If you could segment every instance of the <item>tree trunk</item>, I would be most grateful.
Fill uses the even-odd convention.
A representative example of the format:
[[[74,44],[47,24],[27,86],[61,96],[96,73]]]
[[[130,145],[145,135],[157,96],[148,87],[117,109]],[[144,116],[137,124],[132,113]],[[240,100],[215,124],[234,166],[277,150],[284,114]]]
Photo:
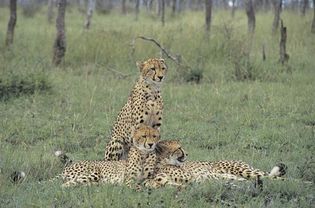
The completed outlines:
[[[139,11],[141,10],[139,10],[140,4],[140,0],[136,0],[135,10],[136,14],[136,20],[138,20]]]
[[[270,0],[263,0],[263,9],[265,12],[269,11],[270,7]]]
[[[176,12],[176,0],[172,0],[172,16],[175,16]]]
[[[212,2],[213,4],[212,0],[205,0],[205,6],[206,12],[205,17],[206,27],[206,31],[209,32],[210,32],[211,23],[212,9]]]
[[[6,40],[6,46],[9,46],[13,44],[14,32],[15,27],[17,19],[16,9],[17,1],[18,0],[10,0],[10,18],[8,24]]]
[[[87,13],[86,20],[84,26],[87,29],[89,29],[91,25],[91,21],[92,17],[95,7],[95,0],[89,0],[88,3]]]
[[[280,61],[283,65],[285,63],[289,60],[289,56],[286,52],[286,48],[287,32],[286,27],[283,26],[283,22],[281,19],[281,26],[280,30],[281,32],[280,36],[281,34],[280,41]]]
[[[292,0],[290,4],[290,9],[294,11],[297,11],[299,8],[299,0]]]
[[[66,5],[67,1],[65,0],[59,0],[57,5],[58,7],[58,14],[56,20],[56,25],[57,33],[53,48],[54,48],[53,60],[53,64],[58,65],[63,61],[64,61],[64,57],[66,50],[66,43],[65,24],[65,17]]]
[[[280,16],[282,4],[282,0],[274,0],[272,1],[274,12],[274,18],[272,26],[272,34],[275,34],[279,27]]]
[[[85,7],[86,9],[85,4],[85,0],[78,0],[78,11],[81,13],[85,13]]]
[[[53,11],[54,5],[54,0],[48,0],[48,4],[47,17],[49,23],[52,23],[53,18],[54,14],[54,9]]]
[[[262,46],[262,60],[265,61],[266,59],[265,45],[264,43]]]
[[[235,3],[236,5],[236,0],[232,0],[232,5],[231,16],[234,17],[235,15],[236,6]]]
[[[306,11],[308,7],[308,2],[309,4],[308,0],[303,0],[302,2],[301,15],[304,16],[305,16]]]
[[[165,0],[160,0],[161,2],[161,18],[162,26],[166,25],[165,24]]]
[[[149,0],[148,5],[148,10],[151,11],[152,11],[153,7],[153,0]]]
[[[254,33],[255,29],[255,13],[254,9],[253,2],[252,0],[246,0],[245,4],[247,17],[248,19],[248,32],[250,33]]]
[[[226,11],[228,9],[228,5],[229,1],[225,0],[222,0],[223,7]]]
[[[126,12],[126,0],[122,0],[122,14],[124,14],[125,16]]]
[[[161,1],[163,0],[157,0],[157,7],[156,8],[157,16],[160,16],[161,14],[161,6],[162,2]]]
[[[311,32],[315,34],[315,0],[313,0],[313,11],[314,9],[313,13],[314,11],[313,15],[313,19],[312,23]]]

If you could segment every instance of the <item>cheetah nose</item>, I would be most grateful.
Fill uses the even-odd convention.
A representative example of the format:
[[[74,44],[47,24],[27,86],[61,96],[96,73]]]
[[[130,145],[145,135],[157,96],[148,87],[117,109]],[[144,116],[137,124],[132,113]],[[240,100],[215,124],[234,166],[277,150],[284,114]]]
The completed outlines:
[[[154,144],[152,143],[148,143],[149,147],[152,148]]]
[[[158,76],[158,77],[161,81],[163,78],[163,76]]]

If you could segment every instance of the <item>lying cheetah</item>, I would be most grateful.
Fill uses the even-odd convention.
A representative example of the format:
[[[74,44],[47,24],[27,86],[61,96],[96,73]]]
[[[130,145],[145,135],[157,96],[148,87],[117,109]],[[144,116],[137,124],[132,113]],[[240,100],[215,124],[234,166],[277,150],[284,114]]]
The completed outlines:
[[[60,175],[64,182],[62,186],[66,187],[78,185],[107,184],[127,184],[129,187],[138,189],[142,180],[146,180],[154,178],[155,173],[165,166],[170,165],[175,167],[181,164],[186,160],[186,156],[176,140],[162,140],[157,143],[155,148],[156,156],[156,161],[153,160],[149,161],[145,161],[144,167],[141,168],[142,174],[135,168],[130,169],[134,161],[131,160],[133,152],[132,147],[129,153],[130,158],[126,160],[114,161],[83,161],[73,162],[66,166],[62,174]],[[139,140],[138,146],[150,146],[150,144],[143,139],[148,139],[150,134],[152,138],[157,131],[151,128],[151,133],[148,131],[135,132],[134,137]],[[138,182],[135,187],[132,186],[134,181]],[[155,165],[154,170],[151,168]],[[138,165],[133,166],[137,167]],[[131,175],[127,175],[131,173]]]
[[[144,179],[153,176],[157,160],[156,157],[155,149],[160,137],[159,131],[151,127],[142,124],[137,127],[132,134],[132,139],[133,145],[130,149],[127,160],[117,161],[83,161],[75,162],[66,167],[61,175],[61,176],[65,182],[63,185],[65,187],[78,184],[87,184],[85,185],[103,183],[122,184],[124,181],[130,188],[137,188],[139,183]]]
[[[277,179],[285,175],[287,167],[282,163],[280,163],[277,165],[269,172],[264,171],[254,168],[248,164],[242,161],[232,160],[222,160],[220,161],[208,161],[204,162],[200,161],[189,161],[182,165],[181,169],[182,168],[187,171],[193,174],[194,182],[202,182],[213,179],[234,180],[240,181],[249,180],[254,180],[256,185],[262,187],[262,179],[264,178]]]
[[[105,149],[105,161],[114,161],[126,158],[131,144],[130,136],[132,129],[143,123],[159,130],[162,120],[163,101],[160,92],[162,83],[165,77],[167,69],[164,59],[151,58],[141,63],[137,63],[138,67],[140,70],[140,76],[133,89],[126,103],[120,112],[112,130],[110,140]]]
[[[146,187],[153,188],[157,188],[162,187],[166,185],[183,186],[187,185],[191,183],[200,183],[211,180],[217,180],[221,179],[226,180],[238,180],[238,181],[254,179],[257,185],[261,186],[262,184],[261,178],[278,178],[284,175],[286,170],[286,166],[284,164],[280,164],[274,167],[270,173],[256,169],[249,165],[241,161],[230,161],[226,160],[218,161],[214,162],[190,161],[185,162],[187,155],[181,146],[180,141],[172,141],[173,145],[169,145],[168,151],[173,152],[169,158],[170,158],[167,163],[160,167],[156,173],[155,177],[152,179],[147,179],[144,183]]]

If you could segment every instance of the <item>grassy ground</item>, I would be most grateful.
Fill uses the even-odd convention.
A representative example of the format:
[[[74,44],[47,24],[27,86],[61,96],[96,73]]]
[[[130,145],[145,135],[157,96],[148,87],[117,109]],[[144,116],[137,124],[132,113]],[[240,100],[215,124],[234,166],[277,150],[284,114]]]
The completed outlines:
[[[282,17],[288,29],[288,43],[287,48],[290,58],[288,65],[282,67],[278,62],[278,50],[279,34],[271,36],[272,13],[257,14],[256,33],[252,41],[248,41],[245,13],[238,12],[233,20],[228,12],[215,11],[211,35],[208,39],[204,31],[204,18],[202,12],[185,13],[174,18],[168,17],[165,28],[151,15],[142,14],[137,23],[132,15],[122,16],[115,13],[105,16],[95,14],[91,31],[84,31],[82,25],[85,18],[74,9],[67,12],[67,46],[66,63],[60,68],[51,67],[52,44],[55,34],[54,26],[47,23],[44,9],[33,18],[25,18],[19,14],[14,45],[9,52],[0,47],[0,88],[12,92],[0,100],[0,207],[188,207],[231,206],[242,207],[310,207],[315,204],[314,186],[295,181],[266,181],[264,190],[260,193],[255,192],[250,183],[238,184],[240,188],[234,188],[218,182],[192,186],[178,193],[172,187],[151,192],[136,193],[124,187],[104,186],[70,188],[63,191],[59,183],[37,182],[46,180],[61,172],[61,166],[53,155],[55,150],[62,149],[75,160],[88,159],[102,159],[105,145],[109,137],[111,127],[137,76],[135,61],[159,55],[159,50],[150,43],[138,40],[133,54],[129,43],[137,35],[153,36],[174,53],[180,53],[191,69],[179,68],[168,59],[169,73],[163,89],[165,104],[165,115],[162,130],[162,139],[180,138],[191,160],[241,159],[263,170],[268,170],[279,161],[288,165],[288,178],[314,181],[315,123],[315,38],[310,32],[311,14],[303,18],[285,11]],[[4,43],[8,12],[0,9],[0,43]],[[23,183],[14,185],[8,179],[13,171],[25,171],[26,179]],[[29,93],[13,93],[20,88],[3,88],[12,85],[17,80],[27,80],[13,86],[28,85],[22,89],[35,88]],[[204,76],[200,84],[186,83],[195,74]],[[263,62],[261,58],[262,43],[266,47],[267,60]],[[238,75],[248,78],[239,80]]]

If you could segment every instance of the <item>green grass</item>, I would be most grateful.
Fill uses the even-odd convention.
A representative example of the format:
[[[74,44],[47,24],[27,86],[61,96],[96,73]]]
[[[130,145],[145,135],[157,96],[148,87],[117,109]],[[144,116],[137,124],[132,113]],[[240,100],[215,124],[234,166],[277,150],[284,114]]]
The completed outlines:
[[[36,81],[44,80],[52,87],[42,90],[36,88],[31,94],[13,94],[0,102],[0,205],[4,207],[198,207],[234,206],[239,207],[311,207],[314,202],[314,186],[295,181],[266,181],[264,191],[260,193],[253,191],[250,183],[238,184],[241,188],[232,188],[218,182],[192,186],[178,193],[174,188],[166,188],[148,193],[136,193],[124,187],[115,187],[110,185],[62,189],[59,183],[37,182],[47,180],[61,172],[62,168],[53,154],[55,150],[62,149],[75,160],[88,159],[102,159],[111,128],[121,107],[125,102],[138,73],[135,62],[159,55],[159,50],[151,43],[137,40],[134,54],[129,44],[137,34],[155,38],[174,54],[181,54],[187,64],[203,76],[200,84],[186,83],[185,78],[191,72],[177,66],[168,59],[169,73],[162,92],[165,101],[164,120],[162,128],[162,139],[180,138],[191,160],[241,159],[260,169],[268,170],[279,161],[288,165],[288,178],[314,181],[315,124],[315,38],[310,32],[311,14],[303,18],[290,12],[284,12],[282,17],[288,29],[287,49],[290,56],[288,66],[281,66],[278,62],[278,50],[279,34],[273,37],[271,33],[272,13],[257,14],[256,32],[251,45],[247,39],[246,15],[241,11],[237,13],[235,19],[231,19],[229,13],[215,10],[210,39],[205,38],[203,12],[186,12],[174,18],[168,17],[164,29],[158,20],[147,14],[142,14],[137,23],[132,15],[123,16],[114,12],[107,16],[95,14],[90,32],[83,29],[84,17],[73,8],[66,16],[67,36],[67,51],[64,65],[55,69],[51,64],[55,27],[46,22],[45,10],[40,11],[34,18],[24,18],[19,10],[13,48],[8,51],[1,45],[0,50],[0,79],[10,84],[15,79]],[[252,76],[251,80],[236,81],[234,66],[237,61],[243,70],[250,70]],[[4,43],[8,12],[0,9],[0,43]],[[14,185],[9,180],[10,173],[19,170],[24,171],[27,176],[23,183]],[[264,42],[268,58],[264,63],[261,59],[261,49]],[[244,54],[250,51],[249,64],[243,64]],[[123,79],[117,71],[129,76]],[[40,74],[35,78],[28,77],[35,74]]]

